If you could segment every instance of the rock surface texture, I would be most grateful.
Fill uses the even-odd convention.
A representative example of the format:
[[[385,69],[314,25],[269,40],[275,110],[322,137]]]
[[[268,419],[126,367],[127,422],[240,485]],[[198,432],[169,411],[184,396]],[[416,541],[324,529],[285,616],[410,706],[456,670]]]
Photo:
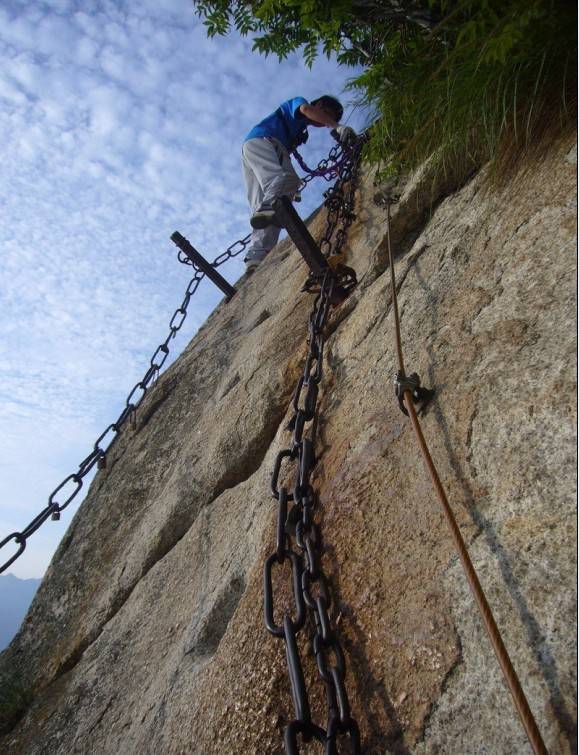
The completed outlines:
[[[70,526],[21,629],[0,664],[29,680],[35,696],[22,719],[0,741],[2,753],[38,755],[72,754],[283,753],[282,729],[293,716],[283,643],[268,634],[263,624],[262,564],[275,547],[275,508],[269,485],[274,458],[288,443],[289,402],[303,364],[312,295],[298,292],[305,279],[304,263],[288,241],[283,241],[250,279],[242,279],[232,302],[218,306],[178,360],[161,377],[140,408],[137,432],[124,431]],[[424,434],[508,649],[551,754],[574,752],[576,715],[575,308],[576,142],[559,142],[498,189],[484,189],[484,172],[457,189],[439,187],[436,198],[415,176],[391,214],[406,368],[437,393],[422,421]],[[366,753],[510,754],[531,752],[485,634],[408,421],[399,410],[392,390],[396,365],[383,210],[373,203],[372,175],[363,173],[347,247],[347,263],[358,272],[359,286],[331,315],[320,397],[320,437],[314,483],[333,600],[331,612],[347,655],[347,687]],[[323,726],[323,693],[314,664],[308,660],[306,673],[314,708]],[[326,225],[322,212],[310,224],[318,237]],[[303,752],[322,752],[312,743]]]

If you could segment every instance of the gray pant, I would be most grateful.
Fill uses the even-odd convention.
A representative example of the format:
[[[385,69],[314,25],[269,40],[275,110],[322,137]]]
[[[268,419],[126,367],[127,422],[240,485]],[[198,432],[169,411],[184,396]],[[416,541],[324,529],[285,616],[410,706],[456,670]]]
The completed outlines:
[[[293,196],[299,189],[301,180],[293,168],[288,151],[281,143],[274,139],[260,137],[248,140],[243,144],[242,153],[243,171],[247,194],[252,213],[270,206],[274,198],[286,195]],[[245,261],[254,260],[261,261],[277,242],[281,229],[277,226],[273,225],[263,229],[253,229],[250,245],[245,256]]]

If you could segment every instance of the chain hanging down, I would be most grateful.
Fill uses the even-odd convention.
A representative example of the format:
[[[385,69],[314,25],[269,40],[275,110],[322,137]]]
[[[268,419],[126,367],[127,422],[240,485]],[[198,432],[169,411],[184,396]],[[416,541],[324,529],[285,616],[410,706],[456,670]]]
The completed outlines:
[[[300,734],[304,741],[318,740],[329,755],[337,755],[340,737],[348,739],[351,753],[361,753],[359,728],[351,713],[345,684],[346,662],[339,638],[330,618],[332,598],[328,581],[321,564],[323,549],[320,527],[315,520],[317,497],[311,483],[311,476],[316,465],[315,445],[319,416],[317,404],[319,385],[322,379],[326,324],[331,306],[335,303],[335,287],[340,278],[331,265],[317,279],[317,293],[309,320],[308,342],[309,346],[303,373],[296,386],[292,402],[294,414],[288,429],[292,430],[291,445],[278,453],[272,476],[272,492],[277,501],[276,549],[264,563],[264,610],[266,627],[271,634],[284,639],[291,690],[295,713],[294,718],[285,728],[284,742],[287,755],[298,755]],[[340,166],[336,183],[326,200],[328,211],[328,224],[324,238],[328,256],[344,244],[346,230],[353,218],[354,181],[360,156],[361,143],[349,151],[349,159]],[[325,729],[313,722],[297,640],[299,633],[305,628],[308,612],[313,620],[310,624],[310,641],[320,677],[325,687],[327,710]],[[274,619],[274,604],[273,570],[286,562],[291,566],[291,592],[294,604],[293,615],[286,613],[279,625]],[[294,483],[292,491],[280,483],[282,466],[294,465]],[[311,275],[306,290],[314,290]],[[339,219],[343,225],[334,235]],[[287,480],[286,468],[282,477]]]

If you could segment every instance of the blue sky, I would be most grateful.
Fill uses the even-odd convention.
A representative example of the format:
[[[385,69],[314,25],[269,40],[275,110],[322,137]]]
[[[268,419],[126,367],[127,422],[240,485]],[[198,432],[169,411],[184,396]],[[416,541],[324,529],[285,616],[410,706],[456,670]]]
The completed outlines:
[[[4,148],[0,176],[0,394],[0,538],[24,527],[46,504],[48,495],[89,453],[97,437],[119,414],[133,385],[141,379],[157,346],[165,340],[171,316],[181,301],[192,271],[179,263],[169,235],[178,229],[210,260],[250,230],[240,163],[241,142],[251,126],[287,98],[332,93],[349,102],[344,85],[353,72],[323,58],[309,71],[297,55],[281,64],[251,52],[251,42],[236,35],[209,41],[188,0],[34,0],[4,0],[0,9],[0,140]],[[80,495],[57,522],[49,521],[31,538],[24,554],[8,571],[23,578],[42,575],[80,500]],[[179,354],[221,297],[205,280],[190,306],[184,326],[171,346],[171,360]],[[333,142],[326,129],[316,129],[302,152],[311,164],[326,155]],[[320,203],[324,186],[309,186],[299,211],[305,216]],[[240,257],[220,269],[232,283],[244,272]],[[360,128],[364,114],[347,106],[344,120]]]

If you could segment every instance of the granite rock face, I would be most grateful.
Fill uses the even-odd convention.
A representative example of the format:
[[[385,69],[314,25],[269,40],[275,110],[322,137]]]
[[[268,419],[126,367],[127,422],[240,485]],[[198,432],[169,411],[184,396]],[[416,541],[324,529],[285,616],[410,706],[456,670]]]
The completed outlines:
[[[17,637],[0,659],[0,668],[29,680],[35,698],[22,718],[0,741],[3,753],[66,754],[282,753],[282,729],[293,716],[283,645],[265,631],[262,615],[262,563],[274,547],[275,509],[268,484],[276,453],[287,444],[290,397],[302,368],[312,296],[298,292],[305,278],[303,262],[289,241],[282,241],[230,302],[217,308],[176,363],[166,371],[140,408],[137,432],[124,432],[70,526]],[[391,216],[406,368],[437,393],[422,421],[424,434],[507,646],[551,753],[576,751],[576,579],[575,195],[576,142],[558,142],[499,189],[486,189],[482,172],[459,188],[425,186],[419,175],[409,182]],[[364,173],[357,199],[357,219],[350,229],[347,263],[356,269],[360,283],[348,300],[331,314],[320,399],[320,444],[314,484],[320,498],[319,519],[324,539],[324,566],[333,594],[332,619],[339,629],[348,664],[347,685],[354,714],[361,726],[365,753],[511,754],[531,752],[487,640],[412,433],[392,394],[396,364],[383,209],[374,204],[372,174]],[[323,693],[312,661],[305,663],[314,712],[323,720]],[[322,212],[310,225],[315,236],[326,227]]]

